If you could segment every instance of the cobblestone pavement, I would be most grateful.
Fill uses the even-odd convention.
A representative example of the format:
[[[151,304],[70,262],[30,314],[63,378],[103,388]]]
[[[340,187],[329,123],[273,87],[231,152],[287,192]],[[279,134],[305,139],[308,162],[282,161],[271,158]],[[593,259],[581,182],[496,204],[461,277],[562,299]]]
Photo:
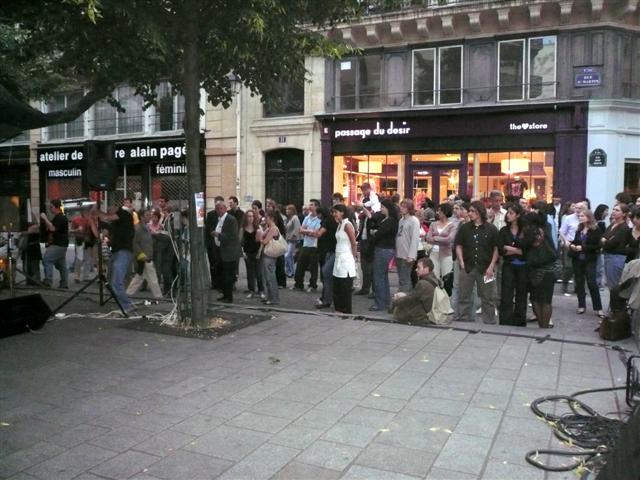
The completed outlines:
[[[281,305],[295,310],[271,310],[272,319],[213,341],[190,339],[118,328],[125,320],[95,318],[91,313],[108,311],[114,304],[99,307],[91,295],[82,295],[62,311],[81,315],[51,322],[38,332],[0,339],[0,478],[53,480],[60,479],[319,479],[574,479],[575,473],[547,474],[527,464],[523,458],[527,450],[557,445],[548,426],[530,413],[529,402],[540,396],[624,384],[625,371],[618,352],[607,347],[593,331],[597,319],[593,314],[575,315],[576,297],[555,296],[554,329],[541,331],[532,323],[525,329],[477,324],[455,324],[450,328],[424,328],[334,315],[313,309],[315,294],[281,290]],[[623,392],[592,395],[584,400],[602,413],[623,409]],[[259,302],[243,298],[241,282],[234,309],[260,306]],[[46,291],[45,299],[54,308],[69,292]],[[366,314],[370,300],[355,296],[354,311]],[[142,313],[169,309],[168,305],[140,306]],[[636,351],[632,339],[616,343],[630,351]]]

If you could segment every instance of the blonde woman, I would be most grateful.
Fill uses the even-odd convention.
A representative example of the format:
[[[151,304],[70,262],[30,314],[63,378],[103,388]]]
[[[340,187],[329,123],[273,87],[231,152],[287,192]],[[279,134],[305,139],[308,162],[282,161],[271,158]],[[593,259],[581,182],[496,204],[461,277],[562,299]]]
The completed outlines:
[[[597,256],[600,250],[602,235],[600,230],[597,225],[594,215],[590,210],[584,210],[578,214],[578,225],[574,239],[569,246],[569,254],[572,259],[573,265],[575,285],[575,291],[578,298],[578,306],[577,313],[582,315],[585,311],[586,305],[585,278],[590,294],[593,308],[595,312],[600,318],[604,318],[599,290],[596,279]]]

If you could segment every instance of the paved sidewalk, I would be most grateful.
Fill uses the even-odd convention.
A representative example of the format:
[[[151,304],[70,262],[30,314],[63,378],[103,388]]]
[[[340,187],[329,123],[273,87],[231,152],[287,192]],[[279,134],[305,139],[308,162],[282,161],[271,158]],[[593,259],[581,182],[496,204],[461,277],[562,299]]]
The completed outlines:
[[[41,480],[76,479],[324,479],[574,479],[576,474],[545,474],[524,462],[525,451],[556,444],[547,425],[535,418],[527,405],[538,396],[623,384],[625,372],[617,351],[604,348],[593,331],[595,316],[575,316],[575,297],[555,296],[554,330],[522,329],[464,324],[465,330],[417,327],[339,317],[317,312],[299,313],[274,311],[272,319],[217,340],[202,341],[117,328],[124,321],[84,317],[53,321],[39,332],[0,339],[0,478]],[[594,395],[584,399],[600,412],[623,409],[623,392]],[[282,291],[282,305],[310,307],[314,294]],[[65,308],[66,313],[108,311],[83,296]],[[63,300],[53,292],[46,297],[52,307]],[[366,299],[358,298],[356,311],[365,311]],[[632,340],[617,343],[632,351]]]

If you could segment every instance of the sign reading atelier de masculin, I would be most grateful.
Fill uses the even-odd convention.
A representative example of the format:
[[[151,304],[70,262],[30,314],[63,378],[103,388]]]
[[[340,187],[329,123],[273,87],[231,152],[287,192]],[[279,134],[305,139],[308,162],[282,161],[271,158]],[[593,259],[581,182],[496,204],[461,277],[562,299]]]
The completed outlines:
[[[606,152],[602,149],[597,148],[591,151],[589,155],[589,167],[606,167],[607,160],[607,156]]]
[[[177,173],[186,173],[186,169],[175,164],[186,161],[186,147],[184,139],[156,140],[142,140],[134,142],[114,142],[113,156],[118,162],[131,163],[156,163],[167,162],[174,166],[167,170],[173,170]],[[74,162],[83,163],[86,159],[85,146],[81,144],[71,146],[65,145],[51,146],[43,145],[38,150],[37,163],[42,166],[52,166],[59,163]],[[170,174],[161,171],[157,174]],[[181,172],[177,170],[185,170]]]

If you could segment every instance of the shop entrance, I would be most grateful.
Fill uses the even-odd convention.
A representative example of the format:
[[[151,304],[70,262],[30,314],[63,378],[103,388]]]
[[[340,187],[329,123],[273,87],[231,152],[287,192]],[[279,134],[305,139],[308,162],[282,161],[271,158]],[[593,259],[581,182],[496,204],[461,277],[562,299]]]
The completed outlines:
[[[420,206],[427,198],[430,199],[437,205],[447,200],[448,196],[452,194],[457,195],[460,193],[460,166],[439,166],[431,164],[429,165],[414,165],[412,173],[412,197],[416,206]]]

